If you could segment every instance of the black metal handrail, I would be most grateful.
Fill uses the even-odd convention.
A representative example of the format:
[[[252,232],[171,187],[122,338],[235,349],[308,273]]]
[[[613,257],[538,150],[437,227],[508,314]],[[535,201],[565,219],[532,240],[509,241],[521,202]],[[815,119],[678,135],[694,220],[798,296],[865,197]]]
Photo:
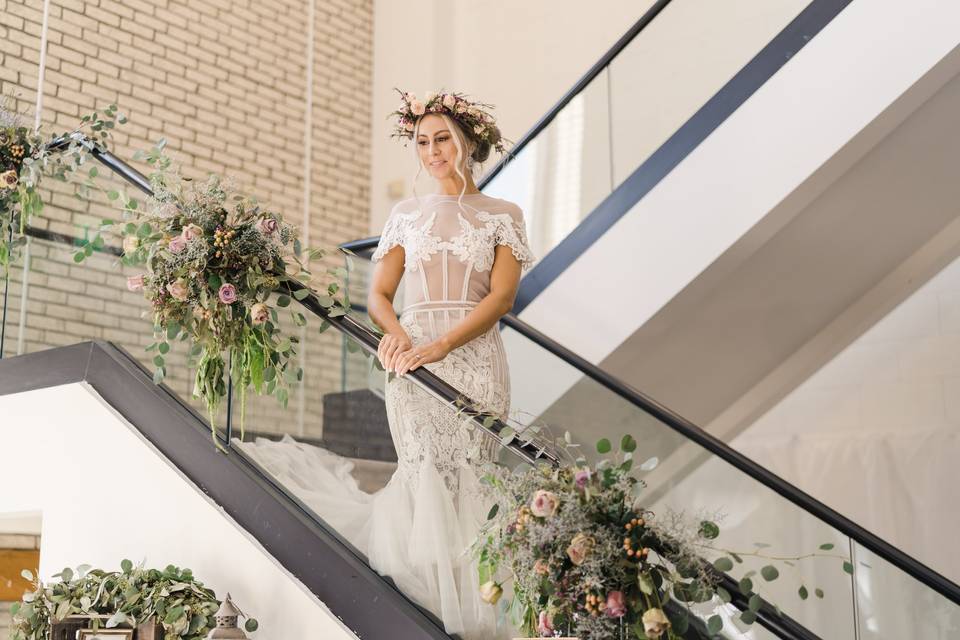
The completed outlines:
[[[511,312],[503,316],[500,322],[641,410],[657,419],[669,428],[723,460],[827,524],[957,605],[960,605],[960,586],[902,551],[749,458],[682,416],[580,356],[522,320]],[[365,249],[355,254],[362,258],[369,252]]]

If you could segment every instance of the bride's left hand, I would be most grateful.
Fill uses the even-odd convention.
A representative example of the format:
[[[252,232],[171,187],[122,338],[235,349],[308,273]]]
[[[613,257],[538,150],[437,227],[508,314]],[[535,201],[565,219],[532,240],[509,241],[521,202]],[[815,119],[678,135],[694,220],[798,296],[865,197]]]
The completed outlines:
[[[401,354],[397,360],[395,370],[398,376],[402,376],[408,371],[412,371],[423,364],[435,362],[441,360],[449,354],[450,350],[441,340],[436,340],[431,342],[412,348]]]

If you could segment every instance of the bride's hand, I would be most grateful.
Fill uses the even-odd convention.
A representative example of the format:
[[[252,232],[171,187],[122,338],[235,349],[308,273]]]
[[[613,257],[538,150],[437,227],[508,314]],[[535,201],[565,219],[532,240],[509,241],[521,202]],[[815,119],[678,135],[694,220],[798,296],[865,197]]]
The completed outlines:
[[[414,370],[423,364],[440,361],[449,354],[450,349],[443,340],[438,339],[426,344],[421,345],[411,349],[403,353],[398,357],[396,370],[398,376],[402,376],[408,371]]]
[[[401,353],[408,352],[412,347],[412,342],[409,336],[404,332],[399,333],[388,333],[383,336],[380,341],[377,354],[381,364],[386,371],[395,371],[398,357]]]

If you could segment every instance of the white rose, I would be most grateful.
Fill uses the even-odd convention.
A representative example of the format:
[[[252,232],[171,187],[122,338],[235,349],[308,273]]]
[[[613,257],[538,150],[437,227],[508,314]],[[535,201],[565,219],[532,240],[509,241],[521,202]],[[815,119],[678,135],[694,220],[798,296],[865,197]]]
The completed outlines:
[[[654,608],[646,610],[642,617],[646,638],[655,640],[660,638],[665,631],[671,627],[671,623],[662,610],[658,608]]]

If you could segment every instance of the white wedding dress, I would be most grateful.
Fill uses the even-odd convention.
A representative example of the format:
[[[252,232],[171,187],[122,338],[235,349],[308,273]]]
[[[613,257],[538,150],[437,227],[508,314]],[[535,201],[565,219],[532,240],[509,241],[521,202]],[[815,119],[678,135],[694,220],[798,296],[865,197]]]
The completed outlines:
[[[242,447],[367,557],[372,568],[391,578],[406,595],[439,617],[447,632],[471,640],[512,637],[511,629],[497,628],[495,608],[480,599],[477,570],[468,550],[492,503],[479,482],[479,467],[497,458],[498,444],[454,407],[434,399],[409,380],[389,375],[384,394],[390,429],[399,463],[388,484],[374,494],[363,493],[349,474],[353,463],[325,449],[293,441],[288,435],[279,443],[260,438]],[[515,204],[480,193],[462,196],[430,195],[400,201],[390,213],[372,260],[379,261],[394,247],[402,246],[405,254],[404,305],[398,319],[415,345],[431,342],[459,322],[489,292],[496,245],[507,245],[525,270],[535,261],[528,244],[522,212]],[[490,412],[506,419],[510,404],[509,370],[497,324],[485,333],[450,352],[443,360],[422,365]]]

